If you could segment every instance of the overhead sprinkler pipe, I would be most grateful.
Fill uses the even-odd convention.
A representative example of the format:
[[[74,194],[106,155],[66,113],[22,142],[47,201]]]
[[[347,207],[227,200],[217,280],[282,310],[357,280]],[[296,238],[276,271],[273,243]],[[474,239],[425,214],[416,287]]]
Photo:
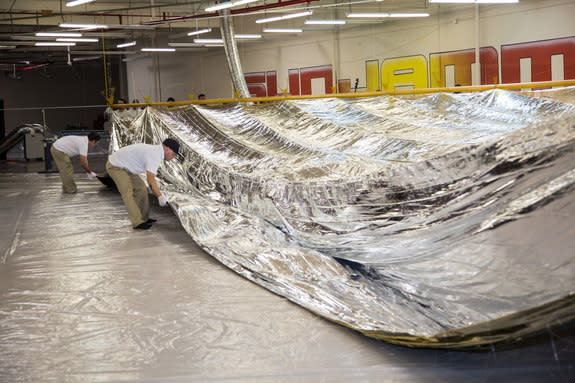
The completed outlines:
[[[41,12],[19,11],[2,11],[0,15],[8,15],[9,17],[4,19],[0,19],[0,21],[12,21],[31,19],[36,19],[50,17],[77,16],[119,17],[119,24],[122,24],[123,19],[138,18],[154,18],[155,14],[136,14],[99,11],[87,12],[49,12],[45,13]],[[306,3],[311,3],[320,0],[294,0],[282,1],[280,0],[276,3],[256,6],[239,9],[231,10],[230,14],[234,15],[248,13],[257,11],[277,8]],[[183,21],[191,19],[198,19],[218,17],[218,12],[193,15],[173,17],[166,17],[165,14],[161,18],[140,23],[142,25],[152,25],[169,23]],[[140,9],[159,8],[163,5],[153,5],[155,6],[137,7],[131,9]],[[29,16],[13,18],[17,15],[27,15]],[[112,11],[128,10],[131,8],[124,9],[115,9]]]
[[[284,7],[294,5],[305,3],[309,3],[320,0],[297,0],[281,1],[281,0],[276,3],[256,6],[239,9],[229,10],[230,15],[235,15],[259,11],[264,10]],[[161,24],[184,21],[191,19],[213,18],[222,15],[216,11],[212,13],[198,14],[199,15],[182,16],[153,20],[141,23],[141,24],[146,25],[154,25]]]

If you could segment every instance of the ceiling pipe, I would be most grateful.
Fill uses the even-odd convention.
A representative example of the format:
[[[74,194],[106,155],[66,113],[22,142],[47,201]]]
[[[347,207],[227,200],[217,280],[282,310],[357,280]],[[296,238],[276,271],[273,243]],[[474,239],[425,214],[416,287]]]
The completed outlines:
[[[149,14],[143,15],[139,14],[119,13],[100,13],[96,12],[84,13],[59,13],[12,11],[2,11],[0,15],[9,15],[10,19],[0,19],[0,22],[9,20],[13,21],[34,18],[72,16],[93,16],[116,17],[120,17],[120,24],[123,17],[153,18],[153,14]],[[244,8],[240,9],[230,10],[230,14],[235,15],[270,9],[278,8],[305,3],[310,3],[320,0],[292,0],[284,1],[280,0],[276,3]],[[184,21],[192,19],[197,19],[219,17],[219,13],[209,13],[193,15],[172,17],[166,17],[164,12],[162,18],[145,22],[141,22],[142,25],[153,25]],[[12,15],[32,15],[31,17],[17,18],[11,18]],[[154,8],[160,7],[158,4]]]
[[[0,21],[8,21],[32,19],[47,17],[79,16],[100,16],[121,17],[125,16],[140,17],[150,18],[155,16],[152,14],[143,15],[135,14],[115,13],[102,10],[96,10],[89,12],[63,12],[55,13],[50,10],[46,11],[27,12],[25,11],[13,11],[9,10],[0,12],[0,15],[4,14],[9,15],[32,15],[34,16],[15,19],[0,19]],[[166,3],[162,4],[158,4],[134,7],[134,6],[122,8],[114,8],[109,11],[127,11],[145,9],[152,9],[168,7],[189,6],[189,3]]]
[[[153,17],[152,14],[134,14],[112,13],[56,13],[39,11],[35,12],[19,11],[2,11],[0,15],[31,15],[30,17],[14,18],[10,18],[0,19],[0,22],[7,21],[12,21],[34,19],[52,17],[75,16],[91,16],[119,17],[121,18],[126,16],[133,17],[149,18]]]
[[[320,0],[297,0],[281,1],[281,0],[276,3],[250,7],[240,9],[230,10],[230,14],[235,15],[247,13],[276,8],[279,8],[294,5],[305,3],[309,3]],[[140,24],[149,25],[155,25],[162,24],[185,21],[192,19],[197,19],[218,17],[221,15],[215,11],[214,13],[210,13],[195,15],[174,17],[148,21]]]
[[[250,7],[248,8],[232,10],[229,12],[232,14],[239,14],[257,11],[283,7],[285,6],[301,4],[302,3],[309,3],[320,0],[299,0],[281,1],[274,4],[270,4]]]

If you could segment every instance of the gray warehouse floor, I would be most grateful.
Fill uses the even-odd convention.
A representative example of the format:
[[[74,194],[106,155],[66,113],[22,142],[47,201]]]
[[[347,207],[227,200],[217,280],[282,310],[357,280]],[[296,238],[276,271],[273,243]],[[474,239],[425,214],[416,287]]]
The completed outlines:
[[[0,162],[0,382],[275,382],[401,382],[418,383],[453,382],[575,382],[575,331],[571,328],[560,329],[513,348],[495,347],[489,351],[469,352],[407,348],[383,343],[322,319],[300,307],[242,278],[213,259],[199,248],[183,229],[169,208],[160,208],[153,200],[152,215],[159,220],[150,231],[136,231],[131,228],[119,194],[77,173],[79,194],[63,196],[58,174],[38,174],[43,168],[43,162]]]

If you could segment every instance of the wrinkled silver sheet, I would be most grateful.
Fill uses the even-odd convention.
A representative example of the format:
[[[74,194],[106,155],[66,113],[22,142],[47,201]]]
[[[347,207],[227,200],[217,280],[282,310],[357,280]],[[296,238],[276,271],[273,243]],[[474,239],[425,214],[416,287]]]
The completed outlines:
[[[110,150],[135,142],[157,143],[167,136],[175,136],[182,144],[182,159],[162,165],[159,175],[162,187],[185,229],[202,248],[239,274],[321,316],[376,338],[408,346],[464,348],[517,340],[575,318],[575,187],[575,88],[526,94],[500,90],[470,93],[288,101],[244,105],[196,106],[114,113],[114,129]]]

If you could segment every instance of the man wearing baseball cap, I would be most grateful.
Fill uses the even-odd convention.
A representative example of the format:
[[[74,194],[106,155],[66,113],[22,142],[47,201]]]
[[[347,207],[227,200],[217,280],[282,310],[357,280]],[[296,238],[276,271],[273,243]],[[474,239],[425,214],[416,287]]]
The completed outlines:
[[[154,145],[139,143],[126,146],[118,150],[109,156],[106,168],[109,176],[113,179],[126,207],[128,215],[134,229],[143,230],[149,229],[156,220],[149,217],[149,201],[147,187],[139,175],[145,173],[147,182],[151,189],[158,199],[159,205],[163,207],[167,206],[167,202],[160,190],[156,180],[156,174],[162,160],[169,161],[178,156],[180,145],[175,139],[167,138],[159,145]]]

